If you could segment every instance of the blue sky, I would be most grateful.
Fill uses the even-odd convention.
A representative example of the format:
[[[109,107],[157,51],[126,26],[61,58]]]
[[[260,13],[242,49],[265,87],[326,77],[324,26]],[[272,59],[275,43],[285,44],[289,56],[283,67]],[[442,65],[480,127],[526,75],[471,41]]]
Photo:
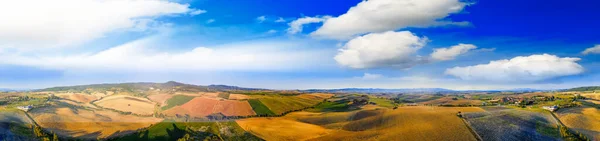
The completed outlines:
[[[240,0],[220,1],[216,0],[132,1],[59,0],[38,2],[28,1],[0,2],[0,58],[0,88],[40,88],[67,85],[132,82],[164,82],[172,80],[201,85],[220,84],[279,89],[337,88],[356,87],[397,88],[444,88],[461,90],[472,89],[502,89],[525,88],[552,89],[594,85],[600,85],[600,33],[599,2],[591,0],[576,0],[567,2],[556,0],[534,0],[528,1],[506,0],[470,1],[448,0],[288,0],[284,1],[266,0]]]

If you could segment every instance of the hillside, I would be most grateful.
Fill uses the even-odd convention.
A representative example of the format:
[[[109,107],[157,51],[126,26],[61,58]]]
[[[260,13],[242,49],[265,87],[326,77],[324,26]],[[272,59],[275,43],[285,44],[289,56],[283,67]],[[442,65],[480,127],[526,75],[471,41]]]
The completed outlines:
[[[600,86],[588,86],[584,87],[580,87],[568,89],[565,91],[600,91]]]

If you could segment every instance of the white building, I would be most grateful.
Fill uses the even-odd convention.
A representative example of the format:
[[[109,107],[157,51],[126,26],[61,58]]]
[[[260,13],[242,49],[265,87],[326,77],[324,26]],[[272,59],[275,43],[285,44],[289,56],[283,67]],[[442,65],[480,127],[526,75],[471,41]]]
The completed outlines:
[[[17,106],[17,108],[26,112],[34,107],[31,105],[27,105],[29,106]]]
[[[556,111],[558,108],[559,107],[555,105],[553,106],[544,106],[541,108],[554,112],[552,111]]]

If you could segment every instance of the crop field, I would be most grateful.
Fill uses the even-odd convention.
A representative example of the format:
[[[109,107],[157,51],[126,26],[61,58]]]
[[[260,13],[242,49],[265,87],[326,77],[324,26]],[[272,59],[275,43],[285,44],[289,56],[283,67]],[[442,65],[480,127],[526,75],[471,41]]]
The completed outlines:
[[[83,103],[88,103],[94,100],[98,99],[98,97],[92,95],[82,94],[58,94],[60,95],[56,95],[56,96],[67,99]]]
[[[239,94],[230,94],[229,97],[230,100],[245,100],[251,98],[247,95]]]
[[[155,94],[153,95],[149,95],[148,98],[149,99],[155,102],[156,102],[162,106],[166,106],[167,103],[166,103],[168,99],[169,99],[175,95],[169,94]]]
[[[600,100],[600,93],[583,93],[585,94],[581,94],[581,96],[592,99],[596,100]]]
[[[230,95],[230,93],[219,93],[218,97],[225,99],[229,99]]]
[[[284,118],[251,118],[249,119],[244,119],[236,121],[243,129],[263,139],[268,140],[292,141],[295,140],[305,140],[319,137],[328,134],[333,131],[320,126],[301,122]]]
[[[155,106],[153,102],[146,99],[140,98],[124,95],[114,95],[116,96],[112,96],[106,97],[101,100],[95,102],[93,103],[101,107],[113,109],[120,111],[129,112],[137,114],[145,115],[149,115],[153,114]]]
[[[257,99],[249,99],[248,102],[251,106],[254,111],[258,115],[275,115],[272,111],[261,102]]]
[[[369,102],[373,102],[380,106],[390,108],[392,108],[396,106],[392,103],[394,102],[385,98],[381,98],[371,97],[369,98]]]
[[[597,108],[585,107],[576,107],[574,108],[561,109],[557,111],[557,115],[562,122],[568,127],[585,135],[593,140],[600,140],[600,112]]]
[[[201,97],[197,97],[180,106],[177,106],[168,110],[164,111],[167,115],[183,115],[187,114],[193,117],[203,117],[213,113],[221,113],[227,116],[238,116],[255,115],[254,111],[250,105],[247,101],[227,100],[223,100]]]
[[[288,96],[270,95],[266,96],[258,95],[253,95],[252,97],[258,99],[273,112],[276,114],[281,114],[285,112],[290,111],[301,109],[312,106],[322,101],[323,100],[302,98],[301,96]]]
[[[488,140],[492,141],[501,140],[560,140],[560,134],[557,128],[557,123],[549,112],[541,110],[529,110],[506,108],[496,107],[486,108],[486,112],[472,113],[468,113],[464,114],[465,117],[475,131],[481,136],[483,140]]]
[[[239,120],[238,123],[247,131],[252,133],[267,140],[446,140],[450,139],[457,140],[476,140],[467,127],[456,114],[458,111],[465,112],[482,112],[482,109],[475,107],[433,107],[416,106],[412,107],[401,107],[395,110],[387,109],[379,109],[343,112],[320,113],[300,112],[295,112],[279,118],[254,118]]]
[[[480,105],[484,102],[483,101],[477,100],[466,99],[462,98],[454,100],[452,97],[443,97],[443,98],[422,102],[419,104],[434,105],[472,105]]]
[[[162,110],[166,110],[176,106],[179,106],[184,104],[195,98],[193,96],[181,95],[176,95],[174,96],[173,96],[166,101],[166,105],[163,105]]]
[[[146,127],[161,121],[161,119],[149,117],[140,117],[129,115],[123,115],[116,112],[108,111],[102,111],[98,110],[94,111],[69,107],[59,106],[55,106],[57,105],[34,109],[30,112],[32,116],[38,123],[41,126],[45,129],[55,133],[61,136],[67,136],[76,137],[84,139],[97,139],[98,137],[103,138],[114,136],[120,136],[135,132],[135,130]]]
[[[255,115],[255,113],[252,108],[250,104],[246,101],[228,100],[221,100],[223,101],[219,101],[217,105],[216,104],[213,110],[213,113],[219,113],[219,112],[225,115],[226,116],[240,116]]]
[[[314,93],[312,94],[306,94],[298,95],[298,97],[307,99],[316,100],[321,100],[329,98],[335,95],[331,94],[319,93]]]
[[[408,95],[404,94],[406,95],[401,95],[397,97],[396,98],[398,102],[403,103],[415,103],[428,101],[437,99],[442,98],[442,96],[426,95]]]

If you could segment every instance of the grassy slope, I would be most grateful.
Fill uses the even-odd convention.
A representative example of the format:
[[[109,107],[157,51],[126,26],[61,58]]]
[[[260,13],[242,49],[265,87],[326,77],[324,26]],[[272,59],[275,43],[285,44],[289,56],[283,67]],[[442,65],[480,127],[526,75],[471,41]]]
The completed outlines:
[[[273,95],[269,96],[252,96],[257,98],[272,111],[276,114],[281,114],[285,112],[290,111],[301,109],[312,106],[321,101],[317,100],[316,100],[301,98],[294,96],[286,96]]]
[[[249,140],[247,141],[263,140],[251,134],[244,131],[237,123],[232,121],[224,122],[182,122],[164,121],[148,128],[148,130],[139,132],[131,135],[119,138],[113,140],[119,141],[140,140],[157,141],[172,140],[176,140],[182,137],[186,134],[189,134],[193,137],[197,137],[196,140],[202,140],[207,137],[213,136],[225,140]]]
[[[166,101],[166,106],[162,107],[162,110],[166,110],[176,106],[179,106],[184,104],[188,102],[194,98],[193,96],[180,95],[176,95]]]
[[[252,108],[258,116],[259,115],[275,115],[275,113],[274,113],[266,106],[259,100],[257,99],[249,99],[248,101]]]
[[[318,112],[336,112],[347,111],[349,106],[347,101],[336,101],[330,102],[332,101],[327,101],[325,102],[320,103],[313,108],[314,109],[310,109],[307,111]]]
[[[369,102],[373,102],[380,106],[389,108],[393,108],[395,106],[392,101],[387,99],[383,98],[370,97],[369,100]]]

